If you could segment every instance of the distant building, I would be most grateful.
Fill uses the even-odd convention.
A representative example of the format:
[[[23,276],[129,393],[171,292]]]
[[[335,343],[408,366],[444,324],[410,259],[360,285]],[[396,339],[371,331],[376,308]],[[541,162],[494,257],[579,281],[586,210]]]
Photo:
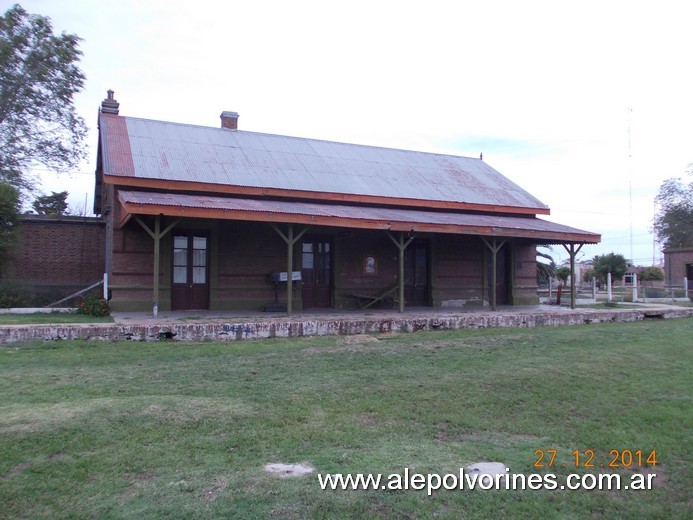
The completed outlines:
[[[154,302],[159,309],[261,310],[278,301],[296,309],[337,309],[386,304],[422,306],[537,303],[536,244],[576,245],[600,242],[600,235],[546,221],[537,216],[549,214],[549,208],[480,159],[358,145],[238,130],[236,112],[222,112],[220,129],[121,116],[111,90],[100,111],[95,210],[106,222],[105,268],[109,275],[113,310],[150,310]],[[287,273],[294,292],[286,295]]]

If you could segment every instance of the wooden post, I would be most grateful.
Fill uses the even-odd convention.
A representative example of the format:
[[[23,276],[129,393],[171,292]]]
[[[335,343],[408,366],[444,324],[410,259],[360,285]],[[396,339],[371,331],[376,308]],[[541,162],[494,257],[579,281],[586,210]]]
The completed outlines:
[[[397,240],[388,230],[387,232],[388,235],[398,249],[399,250],[398,265],[399,298],[399,312],[403,314],[405,306],[405,284],[404,275],[405,251],[406,249],[414,239],[413,233],[405,243],[404,232],[400,232]]]
[[[496,293],[497,277],[497,253],[502,248],[506,241],[507,240],[503,240],[499,243],[497,242],[497,238],[493,237],[490,243],[485,237],[480,237],[491,252],[492,256],[491,277],[491,286],[490,293],[491,309],[496,312],[497,308],[497,297]]]
[[[492,256],[491,286],[491,291],[492,311],[497,311],[497,259],[496,238],[493,239]]]
[[[299,241],[308,230],[308,227],[305,228],[296,235],[294,235],[294,231],[293,224],[289,223],[288,225],[287,234],[285,234],[274,224],[270,224],[275,231],[277,232],[287,245],[287,315],[291,315],[293,310],[292,297],[293,285],[292,281],[293,269],[293,252],[295,243]]]
[[[293,247],[295,243],[294,238],[294,233],[293,224],[288,224],[287,239],[288,248],[287,249],[287,314],[292,315],[293,286]]]
[[[567,244],[563,244],[564,249],[568,252],[570,259],[571,283],[571,309],[576,309],[576,288],[575,265],[575,258],[577,254],[580,251],[584,244],[580,244],[580,246],[575,250],[575,244],[571,243],[568,248]]]
[[[398,272],[399,290],[399,312],[402,313],[404,312],[405,304],[405,279],[404,281],[405,273],[405,249],[403,233],[400,231],[399,238]]]
[[[153,311],[152,313],[154,318],[158,318],[159,290],[159,278],[160,256],[160,237],[161,239],[160,230],[160,215],[155,215],[154,232],[154,254],[153,277]]]
[[[152,230],[135,214],[134,218],[141,226],[154,240],[154,253],[153,276],[152,317],[158,318],[159,296],[159,276],[160,254],[160,241],[181,219],[176,219],[161,232],[161,215],[156,215],[154,222],[154,230]]]

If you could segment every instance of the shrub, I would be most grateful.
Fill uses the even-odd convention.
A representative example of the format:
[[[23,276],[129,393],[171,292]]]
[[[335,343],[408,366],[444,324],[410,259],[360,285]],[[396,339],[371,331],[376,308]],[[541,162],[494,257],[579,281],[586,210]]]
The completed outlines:
[[[8,284],[6,285],[0,285],[0,308],[25,307],[29,298],[29,294],[26,288]]]
[[[660,268],[655,266],[651,266],[642,270],[639,277],[642,281],[664,281],[664,271]]]
[[[97,295],[87,295],[81,300],[77,306],[77,313],[92,316],[108,316],[110,311],[108,301]]]
[[[56,289],[45,290],[37,291],[32,294],[29,302],[31,307],[45,307],[53,303],[58,301],[68,295],[64,290]],[[69,306],[69,302],[64,302],[60,307],[65,307]]]

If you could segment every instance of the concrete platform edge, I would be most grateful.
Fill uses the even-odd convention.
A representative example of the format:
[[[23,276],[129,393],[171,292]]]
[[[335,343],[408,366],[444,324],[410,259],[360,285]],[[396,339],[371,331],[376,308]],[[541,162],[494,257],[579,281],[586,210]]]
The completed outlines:
[[[467,328],[528,328],[550,326],[563,326],[613,322],[634,322],[649,318],[664,319],[693,317],[693,308],[668,307],[664,309],[594,310],[580,310],[556,312],[498,312],[470,313],[458,315],[450,314],[404,315],[396,317],[388,316],[333,317],[327,316],[307,319],[293,318],[267,320],[253,319],[243,322],[184,323],[174,322],[121,324],[6,325],[0,327],[0,343],[9,343],[50,340],[153,341],[233,341],[257,339],[369,334],[431,330],[449,330]]]

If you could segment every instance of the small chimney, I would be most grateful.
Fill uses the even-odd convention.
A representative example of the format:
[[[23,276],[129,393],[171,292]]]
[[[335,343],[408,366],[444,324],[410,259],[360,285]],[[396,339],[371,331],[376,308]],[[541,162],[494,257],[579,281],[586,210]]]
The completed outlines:
[[[107,92],[107,98],[102,101],[101,108],[102,113],[118,115],[119,113],[119,103],[114,98],[114,92],[111,88]]]
[[[223,111],[220,116],[221,120],[221,127],[223,128],[236,130],[238,126],[238,119],[239,115],[237,112],[227,111]]]

